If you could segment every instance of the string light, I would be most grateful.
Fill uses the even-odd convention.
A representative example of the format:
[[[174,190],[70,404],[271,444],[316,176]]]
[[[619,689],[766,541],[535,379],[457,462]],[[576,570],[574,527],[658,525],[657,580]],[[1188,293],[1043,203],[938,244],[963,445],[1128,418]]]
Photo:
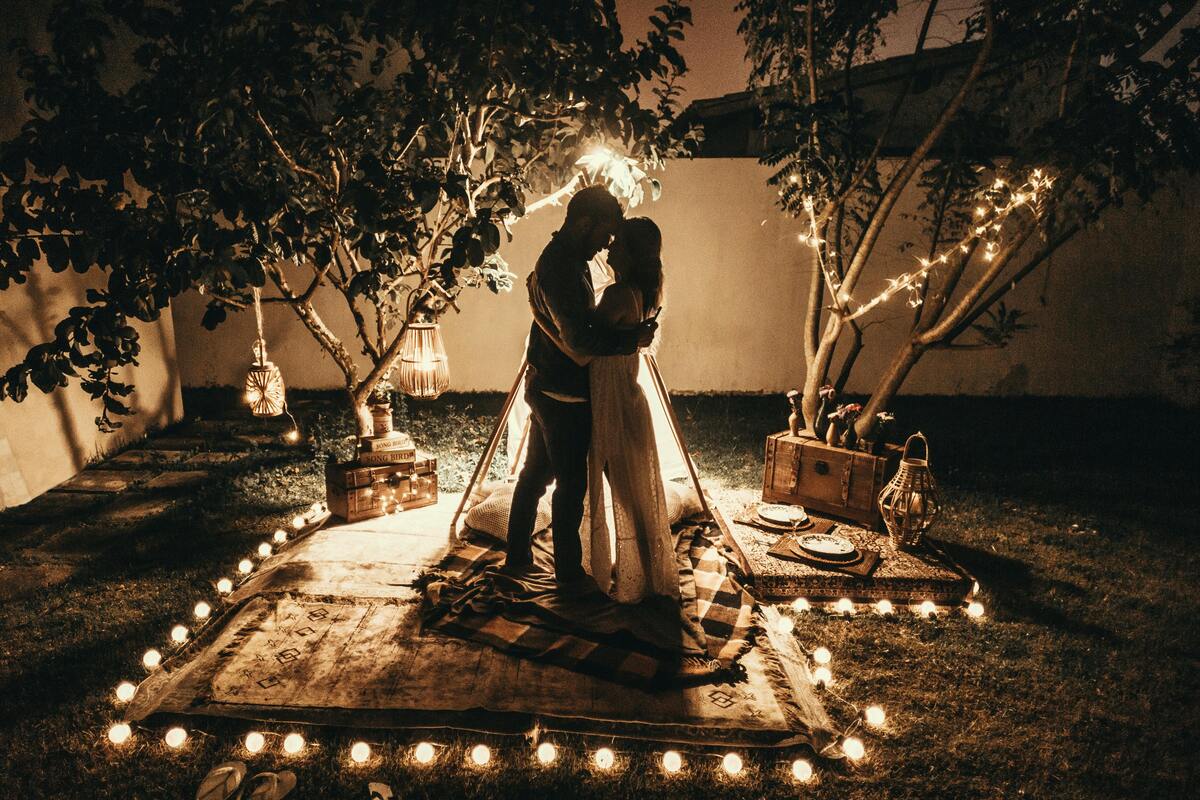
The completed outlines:
[[[107,736],[110,742],[115,745],[121,745],[128,741],[132,735],[131,727],[127,724],[122,722],[112,725],[107,732]]]
[[[615,763],[615,755],[613,751],[605,746],[595,751],[593,758],[594,763],[596,767],[602,770],[607,770],[612,768]]]
[[[539,762],[544,765],[549,765],[557,758],[557,749],[552,743],[546,742],[541,742],[536,749],[536,755]]]
[[[262,751],[265,746],[265,738],[263,734],[259,732],[251,732],[247,734],[244,742],[244,746],[247,751],[252,754],[256,754]]]
[[[867,723],[873,727],[880,728],[885,724],[886,716],[883,708],[877,705],[872,705],[865,709],[864,717]]]
[[[472,761],[478,766],[485,766],[491,761],[491,751],[485,744],[478,744],[472,750],[470,756]]]
[[[837,601],[836,608],[837,612],[842,614],[851,615],[855,614],[855,607],[853,602],[848,598],[843,597]]]
[[[977,601],[971,601],[966,608],[966,612],[969,617],[973,619],[979,619],[984,616],[985,610],[982,604]]]
[[[806,598],[800,597],[793,600],[791,604],[792,610],[798,613],[803,613],[809,611],[811,607],[809,602]]]
[[[148,670],[152,670],[158,667],[161,662],[161,654],[158,650],[151,648],[144,653],[142,660],[143,664]]]
[[[821,665],[826,665],[830,663],[831,659],[831,653],[825,646],[819,646],[813,652],[813,659],[816,664]]]
[[[194,608],[194,616],[198,619],[203,620],[208,618],[211,613],[211,607],[206,601],[199,601]]]
[[[178,749],[186,742],[188,735],[186,730],[180,727],[172,727],[165,735],[164,740],[168,747],[174,749]]]
[[[819,687],[827,687],[832,684],[832,674],[828,667],[824,666],[818,666],[813,672],[813,682]]]
[[[728,775],[733,776],[742,772],[744,765],[742,758],[736,753],[726,753],[722,760],[722,767]]]
[[[182,625],[176,625],[172,630],[170,635],[173,642],[177,644],[183,644],[188,639],[188,629]]]
[[[353,762],[357,764],[362,764],[369,760],[371,756],[371,749],[367,742],[359,741],[354,744],[350,751],[350,757]]]
[[[284,435],[285,440],[289,443],[295,443],[299,441],[300,437],[300,432],[294,428],[286,432]]]
[[[806,783],[812,780],[814,773],[811,763],[805,759],[797,759],[792,762],[791,769],[793,779],[802,783]]]
[[[663,753],[662,760],[662,767],[668,773],[672,774],[679,773],[683,765],[682,755],[678,752],[673,750],[669,750]]]
[[[933,618],[936,614],[936,605],[930,600],[925,600],[920,604],[919,611],[920,615],[928,619]]]
[[[126,681],[120,683],[116,688],[115,693],[118,700],[123,703],[132,699],[136,692],[136,687],[131,683]]]
[[[794,621],[789,616],[780,616],[775,625],[776,630],[780,633],[786,635],[792,633],[794,629]]]
[[[876,609],[879,614],[883,616],[887,616],[894,613],[894,607],[890,600],[886,599],[881,599],[876,604]]]
[[[847,737],[842,744],[842,750],[849,759],[856,762],[862,759],[865,755],[865,748],[861,740],[856,737]]]
[[[221,594],[228,594],[232,592],[233,586],[232,581],[227,578],[222,578],[217,583],[217,591]]]
[[[272,548],[269,543],[263,542],[257,548],[258,555],[263,558],[269,557],[272,553]]]
[[[249,574],[253,569],[253,563],[248,559],[242,559],[238,565],[238,571],[242,574]]]
[[[436,756],[436,752],[432,744],[428,742],[421,742],[414,748],[413,757],[418,764],[428,764],[432,762]]]
[[[283,747],[284,752],[290,755],[297,755],[305,748],[305,739],[300,733],[290,733],[284,738]]]
[[[273,539],[276,544],[281,544],[287,541],[288,535],[286,531],[282,529],[277,529],[273,535]]]
[[[292,525],[294,529],[299,530],[303,528],[305,524],[305,518],[300,515],[296,515],[292,521]]]

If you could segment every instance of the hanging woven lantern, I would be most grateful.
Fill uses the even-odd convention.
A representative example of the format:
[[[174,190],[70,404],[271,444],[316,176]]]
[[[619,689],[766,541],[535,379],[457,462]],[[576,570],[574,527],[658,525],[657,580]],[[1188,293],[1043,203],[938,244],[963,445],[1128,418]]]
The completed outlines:
[[[401,355],[396,370],[397,383],[401,391],[417,399],[434,399],[449,387],[449,376],[448,361],[440,334],[440,326],[434,322],[415,322],[409,324],[405,332]]]
[[[882,490],[878,499],[878,505],[894,546],[899,549],[912,549],[919,545],[923,536],[932,525],[941,511],[940,498],[929,465],[929,446],[926,437],[918,432],[906,441],[897,473]],[[924,444],[925,458],[916,458],[909,455],[910,446],[918,439]]]
[[[285,409],[285,389],[279,368],[266,358],[265,344],[260,339],[255,346],[255,362],[249,369],[245,383],[245,399],[253,415],[263,417],[281,416]]]

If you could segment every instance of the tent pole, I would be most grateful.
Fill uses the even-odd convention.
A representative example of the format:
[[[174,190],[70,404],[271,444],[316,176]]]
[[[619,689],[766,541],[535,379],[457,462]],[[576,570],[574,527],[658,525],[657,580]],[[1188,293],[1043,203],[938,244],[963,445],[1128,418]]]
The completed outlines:
[[[715,519],[712,511],[709,507],[702,487],[695,469],[695,465],[682,435],[678,419],[670,400],[655,357],[649,354],[644,354],[662,402],[667,411],[673,434],[680,450],[683,454],[693,485],[698,495],[703,511],[710,520]]]
[[[508,415],[515,401],[516,396],[521,387],[528,365],[527,359],[523,356],[516,379],[507,397],[485,452],[477,464],[470,480],[465,488],[460,502],[451,522],[450,531],[450,538],[453,542],[457,537],[457,524],[475,487],[481,475],[485,475],[490,467],[506,424]]]

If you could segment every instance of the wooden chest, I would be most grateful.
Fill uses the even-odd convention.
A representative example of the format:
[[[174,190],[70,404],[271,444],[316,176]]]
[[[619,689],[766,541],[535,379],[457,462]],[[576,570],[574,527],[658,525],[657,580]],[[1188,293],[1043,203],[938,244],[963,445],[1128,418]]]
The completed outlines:
[[[327,504],[331,513],[351,522],[383,515],[392,511],[400,511],[431,505],[437,502],[437,458],[419,451],[414,462],[406,464],[378,465],[363,465],[353,462],[327,464],[325,472],[326,480]]]
[[[766,444],[763,490],[763,501],[798,504],[814,511],[854,521],[881,530],[881,519],[877,504],[878,494],[898,469],[901,447],[886,444],[884,452],[879,455],[833,447],[803,432],[798,436],[792,436],[786,431],[768,436]]]

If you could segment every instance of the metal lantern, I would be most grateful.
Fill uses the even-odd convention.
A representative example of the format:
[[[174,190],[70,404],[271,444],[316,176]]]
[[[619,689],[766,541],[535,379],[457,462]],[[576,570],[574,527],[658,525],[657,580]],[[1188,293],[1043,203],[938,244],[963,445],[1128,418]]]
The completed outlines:
[[[941,504],[935,481],[929,468],[929,445],[925,436],[919,432],[907,438],[897,473],[882,490],[878,499],[878,505],[894,546],[899,549],[912,549],[919,545],[923,536],[940,514]],[[918,438],[924,446],[925,458],[916,458],[909,455],[910,448]]]
[[[405,332],[401,355],[397,367],[397,382],[401,392],[418,399],[434,399],[449,387],[449,376],[448,361],[440,334],[439,324],[432,322],[415,322],[409,324]]]
[[[284,383],[279,368],[266,358],[265,342],[260,338],[255,345],[255,361],[248,371],[245,383],[245,398],[253,415],[263,417],[270,417],[282,415],[286,408]]]

